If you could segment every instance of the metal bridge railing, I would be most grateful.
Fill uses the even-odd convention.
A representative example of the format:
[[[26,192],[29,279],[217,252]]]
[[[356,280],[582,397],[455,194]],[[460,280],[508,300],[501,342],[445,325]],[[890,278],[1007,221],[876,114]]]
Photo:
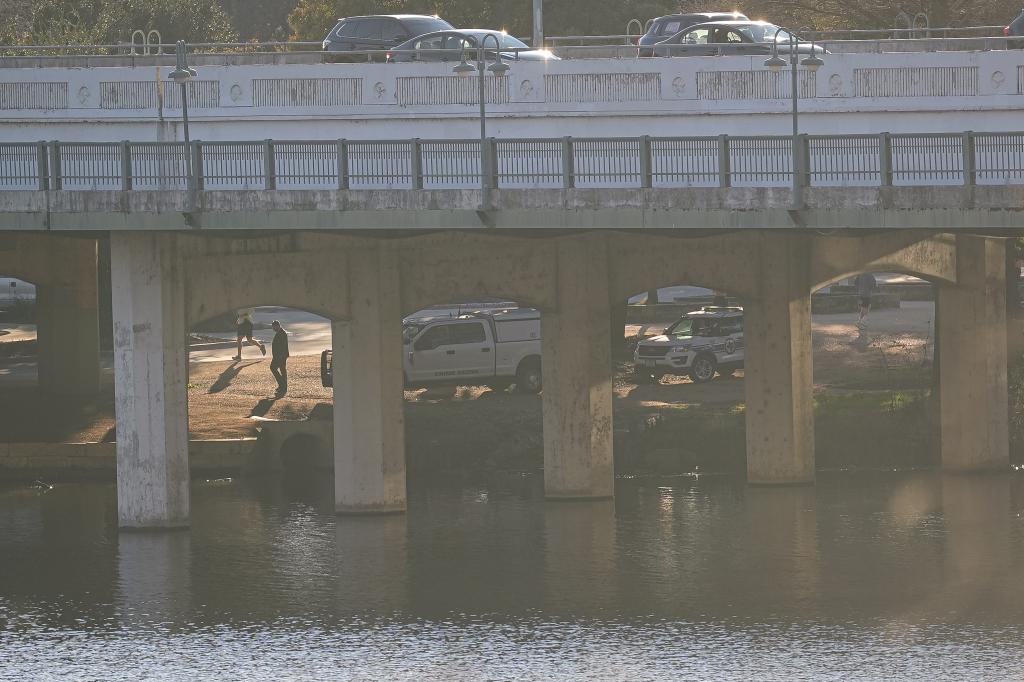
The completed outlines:
[[[0,143],[0,190],[182,190],[371,189],[586,188],[792,187],[795,158],[798,184],[810,187],[1024,184],[1024,132],[966,133],[847,135],[801,135],[795,140],[790,136],[654,137],[519,139],[488,139],[489,153],[482,155],[480,140],[421,140],[193,141],[189,150],[180,142],[76,142]]]

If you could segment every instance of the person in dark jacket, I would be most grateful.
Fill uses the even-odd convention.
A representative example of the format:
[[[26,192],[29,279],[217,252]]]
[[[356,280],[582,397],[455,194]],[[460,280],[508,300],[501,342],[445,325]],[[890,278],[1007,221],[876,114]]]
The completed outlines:
[[[273,320],[272,327],[275,333],[272,343],[271,351],[272,357],[270,365],[271,371],[278,383],[278,389],[276,393],[276,397],[281,397],[285,395],[287,391],[287,372],[286,363],[289,356],[288,339],[288,334],[282,327],[278,320]]]
[[[872,294],[877,287],[877,281],[873,274],[869,273],[862,273],[856,279],[855,283],[857,290],[860,305],[859,318],[859,324],[864,322],[871,309],[872,299]]]

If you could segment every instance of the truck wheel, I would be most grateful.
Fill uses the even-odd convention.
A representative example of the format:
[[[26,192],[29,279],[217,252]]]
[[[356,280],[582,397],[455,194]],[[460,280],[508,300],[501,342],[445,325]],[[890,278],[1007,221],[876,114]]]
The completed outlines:
[[[707,354],[700,354],[694,360],[690,372],[691,379],[696,383],[705,383],[713,379],[717,368],[714,356]]]
[[[324,350],[321,354],[321,361],[320,365],[321,381],[323,387],[333,387],[333,357],[332,350]]]
[[[542,382],[541,365],[539,361],[525,361],[518,367],[516,378],[516,388],[518,392],[535,394],[540,392],[542,388]]]
[[[659,377],[650,371],[639,368],[634,368],[634,378],[638,384],[646,383],[655,384],[659,383]]]

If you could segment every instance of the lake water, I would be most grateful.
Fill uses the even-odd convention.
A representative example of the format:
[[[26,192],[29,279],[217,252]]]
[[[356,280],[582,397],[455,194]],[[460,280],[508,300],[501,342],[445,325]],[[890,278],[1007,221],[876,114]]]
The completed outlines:
[[[303,481],[275,479],[195,482],[191,530],[166,533],[117,533],[115,491],[109,484],[67,484],[46,492],[23,487],[0,489],[0,680],[568,680],[1021,679],[1024,675],[1024,475],[948,478],[935,474],[892,473],[883,475],[824,474],[814,487],[758,488],[728,478],[620,480],[614,502],[545,503],[539,478],[518,476],[482,485],[412,483],[408,515],[371,518],[335,517],[329,476]]]

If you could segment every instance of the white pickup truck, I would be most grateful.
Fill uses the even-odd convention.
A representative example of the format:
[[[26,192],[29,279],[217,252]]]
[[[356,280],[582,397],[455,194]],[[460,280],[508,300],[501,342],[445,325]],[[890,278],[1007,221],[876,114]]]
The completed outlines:
[[[406,388],[415,388],[446,384],[481,385],[504,388],[514,383],[518,391],[536,393],[541,390],[541,346],[540,313],[533,309],[519,309],[479,311],[454,317],[407,319],[403,325],[403,371]],[[323,386],[333,386],[332,352],[326,349],[321,356],[321,375]]]

